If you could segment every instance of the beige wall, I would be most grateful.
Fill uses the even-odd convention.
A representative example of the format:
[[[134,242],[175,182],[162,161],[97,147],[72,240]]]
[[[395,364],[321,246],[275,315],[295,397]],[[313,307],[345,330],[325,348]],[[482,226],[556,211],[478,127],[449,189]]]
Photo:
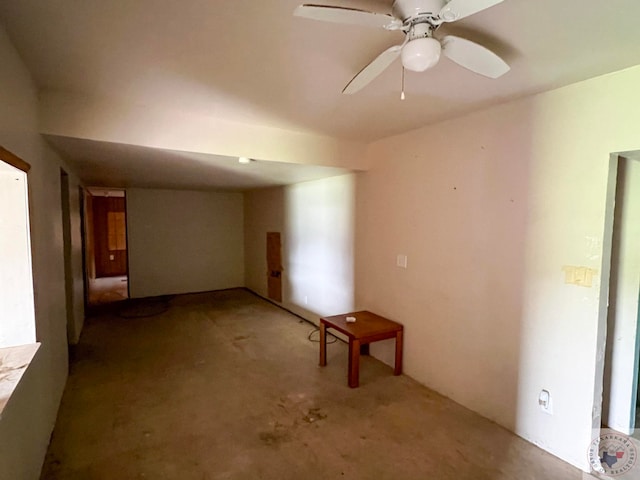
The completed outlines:
[[[7,37],[5,31],[0,28],[0,120],[0,144],[31,164],[32,168],[28,176],[30,204],[32,259],[34,278],[36,325],[36,338],[42,346],[4,410],[0,419],[0,478],[25,480],[38,478],[54,422],[67,375],[67,346],[61,212],[60,167],[71,173],[39,137],[37,119],[37,95],[29,74]],[[77,188],[77,179],[70,174],[70,184]],[[82,305],[75,307],[80,311]]]
[[[607,257],[610,247],[610,232],[605,225],[610,152],[640,148],[640,111],[637,87],[640,83],[640,66],[373,143],[369,148],[370,172],[360,175],[358,182],[356,264],[356,303],[396,319],[406,325],[405,367],[408,375],[514,431],[525,438],[579,467],[588,468],[586,452],[599,420],[607,286]],[[564,284],[563,266],[585,266],[600,271],[592,288]],[[551,391],[554,415],[543,414],[537,402],[541,389]],[[398,253],[408,254],[408,270],[396,268],[395,259]],[[390,357],[389,345],[372,351],[388,361]]]
[[[242,193],[204,192],[142,189],[128,189],[127,194],[127,215],[130,294],[135,298],[240,287],[244,285],[243,220]]]
[[[245,273],[245,286],[263,297],[268,297],[267,282],[266,239],[266,232],[281,232],[281,242],[285,231],[285,191],[283,187],[262,189],[245,192],[244,197],[244,227]],[[283,290],[283,302],[288,302],[287,290]],[[285,269],[282,275],[284,284],[288,273]],[[286,243],[282,248],[284,253],[287,248]]]

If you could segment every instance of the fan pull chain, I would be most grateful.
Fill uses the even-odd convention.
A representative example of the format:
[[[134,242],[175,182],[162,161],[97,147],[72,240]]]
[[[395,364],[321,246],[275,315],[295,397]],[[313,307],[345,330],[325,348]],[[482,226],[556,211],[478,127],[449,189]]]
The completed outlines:
[[[405,84],[405,69],[403,65],[402,70],[402,89],[400,98],[401,100],[405,100],[405,90],[404,92]]]

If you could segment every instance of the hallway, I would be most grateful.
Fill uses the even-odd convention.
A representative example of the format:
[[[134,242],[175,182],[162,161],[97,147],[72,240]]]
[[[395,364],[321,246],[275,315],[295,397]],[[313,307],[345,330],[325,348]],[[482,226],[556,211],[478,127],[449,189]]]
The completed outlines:
[[[403,376],[394,378],[391,368],[372,358],[362,357],[360,389],[347,388],[347,346],[340,341],[328,346],[328,367],[318,368],[318,344],[307,340],[313,326],[243,290],[177,296],[170,300],[168,310],[156,316],[129,318],[108,313],[88,319],[71,370],[41,480],[66,480],[148,479],[159,480],[268,479],[479,479],[582,479],[581,472],[485,419]]]

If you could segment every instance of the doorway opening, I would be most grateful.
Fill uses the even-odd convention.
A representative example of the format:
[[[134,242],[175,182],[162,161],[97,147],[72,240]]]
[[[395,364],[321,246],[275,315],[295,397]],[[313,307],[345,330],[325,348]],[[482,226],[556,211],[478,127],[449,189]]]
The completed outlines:
[[[609,190],[607,198],[607,222],[606,237],[611,239],[610,250],[605,248],[605,255],[610,257],[610,266],[608,289],[608,306],[606,318],[606,343],[603,372],[602,426],[640,439],[636,429],[640,415],[638,404],[638,393],[640,346],[639,326],[640,272],[640,182],[640,152],[626,152],[619,155],[613,155],[611,160]]]
[[[129,298],[127,240],[126,201],[126,192],[122,189],[118,189],[90,187],[86,189],[84,201],[85,261],[85,274],[87,281],[87,296],[86,301],[88,308],[122,301]]]

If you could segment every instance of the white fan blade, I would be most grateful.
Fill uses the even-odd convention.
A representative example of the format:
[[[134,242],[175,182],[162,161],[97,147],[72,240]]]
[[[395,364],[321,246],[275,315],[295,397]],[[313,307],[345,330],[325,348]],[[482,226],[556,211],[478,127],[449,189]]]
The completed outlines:
[[[500,3],[505,0],[450,0],[442,9],[439,15],[442,20],[446,22],[452,22],[474,14]]]
[[[392,47],[391,47],[383,52],[357,74],[342,91],[343,94],[354,94],[366,86],[392,64],[400,55],[403,45],[397,45]]]
[[[371,12],[352,8],[308,4],[304,4],[297,7],[294,12],[295,16],[307,18],[315,20],[371,27],[382,27],[390,30],[399,29],[403,24],[391,15]]]
[[[485,47],[476,43],[457,36],[447,35],[441,41],[443,54],[456,63],[472,71],[490,78],[497,78],[507,73],[510,69],[509,65],[497,55]]]

